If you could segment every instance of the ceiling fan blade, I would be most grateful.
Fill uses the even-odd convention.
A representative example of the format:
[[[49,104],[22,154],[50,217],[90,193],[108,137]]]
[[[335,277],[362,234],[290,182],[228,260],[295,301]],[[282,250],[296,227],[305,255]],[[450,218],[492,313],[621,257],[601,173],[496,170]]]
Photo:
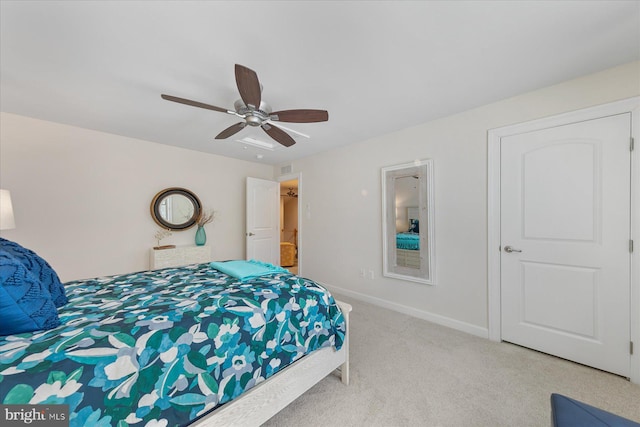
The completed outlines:
[[[203,108],[220,112],[229,113],[233,113],[226,109],[203,103],[174,96],[162,94],[161,97],[166,100],[184,104],[196,107]]]
[[[270,120],[265,120],[265,123],[278,127],[283,130],[285,131],[294,133],[298,135],[306,138],[310,138],[310,136],[301,132],[295,130],[284,126],[283,125]]]
[[[256,109],[260,108],[261,98],[261,90],[259,81],[257,75],[253,70],[238,64],[235,64],[235,73],[237,86],[242,99],[247,106],[252,106]]]
[[[246,126],[246,122],[239,122],[229,127],[218,134],[215,138],[216,139],[225,139],[235,134],[241,130]]]
[[[267,124],[260,125],[268,135],[279,143],[286,147],[289,147],[295,144],[295,140],[289,135],[278,127]]]
[[[306,123],[328,121],[328,112],[324,110],[304,109],[298,109],[294,110],[286,110],[274,112],[269,115],[272,120],[287,122]]]

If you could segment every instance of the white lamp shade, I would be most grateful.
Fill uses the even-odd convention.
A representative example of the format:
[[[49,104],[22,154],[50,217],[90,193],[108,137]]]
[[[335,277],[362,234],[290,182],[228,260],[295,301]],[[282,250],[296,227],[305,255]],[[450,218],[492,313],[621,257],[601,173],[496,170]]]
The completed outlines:
[[[9,190],[0,189],[0,230],[15,229],[15,222],[11,198]]]

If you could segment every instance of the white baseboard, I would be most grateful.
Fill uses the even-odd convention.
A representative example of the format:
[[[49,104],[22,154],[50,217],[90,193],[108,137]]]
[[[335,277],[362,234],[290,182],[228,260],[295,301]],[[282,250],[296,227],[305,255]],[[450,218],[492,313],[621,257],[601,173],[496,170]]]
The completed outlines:
[[[362,301],[378,306],[418,318],[440,325],[464,332],[476,336],[489,339],[488,329],[447,317],[389,301],[357,292],[335,286],[325,283],[319,282],[333,293],[341,294]]]

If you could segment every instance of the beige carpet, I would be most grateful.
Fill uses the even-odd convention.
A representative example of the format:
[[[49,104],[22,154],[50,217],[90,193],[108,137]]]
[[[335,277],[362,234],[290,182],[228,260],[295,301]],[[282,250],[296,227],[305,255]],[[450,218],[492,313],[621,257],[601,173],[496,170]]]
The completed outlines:
[[[353,305],[351,328],[351,384],[345,387],[335,375],[327,377],[266,423],[265,426],[476,426],[486,427],[550,426],[550,393],[556,392],[640,422],[640,385],[635,385],[620,377],[510,344],[497,343],[348,298],[335,296]]]

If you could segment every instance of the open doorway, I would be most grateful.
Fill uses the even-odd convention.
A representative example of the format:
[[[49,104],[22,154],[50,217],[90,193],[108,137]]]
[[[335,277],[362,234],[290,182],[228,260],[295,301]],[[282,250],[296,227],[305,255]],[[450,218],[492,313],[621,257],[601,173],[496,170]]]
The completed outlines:
[[[299,257],[299,180],[297,178],[280,182],[280,255],[281,265],[295,275],[299,273],[299,265],[298,261]]]

